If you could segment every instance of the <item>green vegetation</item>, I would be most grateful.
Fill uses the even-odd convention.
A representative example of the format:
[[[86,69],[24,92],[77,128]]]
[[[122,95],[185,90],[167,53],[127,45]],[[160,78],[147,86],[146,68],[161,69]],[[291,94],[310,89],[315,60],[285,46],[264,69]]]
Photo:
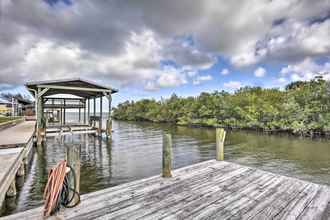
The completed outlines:
[[[316,134],[319,135],[330,135],[330,82],[326,81],[321,78],[316,78],[307,82],[298,81],[287,85],[284,91],[277,89],[267,89],[259,87],[248,87],[242,88],[231,94],[225,91],[208,93],[204,92],[197,97],[192,97],[182,98],[174,94],[168,99],[159,101],[146,99],[134,102],[127,101],[118,105],[113,112],[113,118],[120,120],[162,122],[168,122],[180,125],[201,126],[216,126],[229,128],[248,129],[279,132],[287,132],[300,135],[312,136]]]
[[[2,123],[15,120],[19,119],[21,117],[10,117],[0,116],[0,123]]]

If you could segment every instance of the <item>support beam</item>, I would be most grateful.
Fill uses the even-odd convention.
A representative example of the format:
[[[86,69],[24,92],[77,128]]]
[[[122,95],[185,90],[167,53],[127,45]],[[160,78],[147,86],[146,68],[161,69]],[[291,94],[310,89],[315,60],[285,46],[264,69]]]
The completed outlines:
[[[84,101],[84,124],[86,124],[86,98]]]
[[[90,99],[87,99],[88,105],[87,104],[88,112],[88,118],[87,116],[88,124],[90,120]],[[91,124],[89,124],[89,125],[90,125]]]
[[[106,128],[106,135],[108,139],[111,139],[112,133],[112,123],[111,112],[111,108],[112,98],[111,93],[106,94],[105,95],[108,99],[108,105],[109,103],[108,110],[108,116]]]
[[[63,125],[63,112],[61,107],[60,110],[60,125]]]
[[[99,92],[101,93],[106,92],[110,92],[111,94],[112,90],[110,89],[102,89],[94,88],[78,87],[63,86],[53,85],[39,85],[36,87],[41,88],[57,89],[66,90],[71,90],[82,91]]]
[[[93,101],[93,115],[95,118],[96,114],[96,99],[94,96]],[[91,126],[96,127],[96,123],[94,119],[93,124],[93,125]]]
[[[81,109],[80,108],[78,109],[79,113],[79,117],[78,120],[80,124],[81,121]]]
[[[66,107],[65,109],[66,104],[66,100],[64,98],[64,102],[63,115],[63,123],[65,126],[66,122]]]
[[[96,116],[96,99],[94,96],[93,101],[93,116]]]
[[[100,100],[100,113],[99,128],[99,133],[101,136],[102,132],[102,108],[103,100],[101,95]]]
[[[40,146],[43,138],[43,136],[45,132],[45,121],[43,113],[43,100],[41,95],[40,95],[42,92],[40,88],[38,88],[37,96],[38,98],[36,99],[37,105],[37,145]]]
[[[45,88],[45,89],[43,89],[42,91],[39,92],[39,91],[38,91],[38,98],[41,98],[49,90],[49,88]],[[38,90],[39,90],[39,89]]]

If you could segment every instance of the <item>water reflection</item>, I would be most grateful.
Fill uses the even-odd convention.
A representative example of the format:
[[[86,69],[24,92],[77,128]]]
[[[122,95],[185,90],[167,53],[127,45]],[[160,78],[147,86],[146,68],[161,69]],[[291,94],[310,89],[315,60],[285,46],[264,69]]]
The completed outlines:
[[[173,133],[173,167],[176,168],[215,158],[215,129],[203,128],[193,128],[163,124],[120,122],[116,121],[112,124],[114,131],[112,141],[107,143],[106,139],[86,134],[60,137],[49,137],[43,147],[36,149],[29,173],[25,178],[25,184],[20,190],[18,198],[13,202],[9,203],[3,214],[7,214],[32,208],[41,205],[42,195],[47,179],[48,170],[60,160],[65,159],[65,149],[64,144],[79,143],[81,147],[81,192],[86,193],[138,179],[154,175],[160,174],[161,169],[162,135],[164,131]],[[225,156],[226,160],[259,168],[273,172],[295,177],[318,183],[330,185],[330,146],[328,140],[318,140],[300,139],[288,136],[271,136],[250,132],[228,132],[225,147]]]

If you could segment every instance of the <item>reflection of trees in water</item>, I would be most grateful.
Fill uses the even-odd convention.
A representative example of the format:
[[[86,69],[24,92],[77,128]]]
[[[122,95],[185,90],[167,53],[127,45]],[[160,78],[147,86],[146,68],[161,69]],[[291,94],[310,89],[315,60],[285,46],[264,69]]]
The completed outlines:
[[[253,131],[228,131],[225,144],[225,152],[227,160],[229,160],[257,167],[265,167],[270,166],[272,172],[281,172],[286,174],[304,178],[304,174],[315,175],[315,181],[325,181],[318,178],[328,179],[326,183],[330,184],[330,154],[329,141],[324,139],[319,139],[299,138],[285,134],[281,134],[271,135]],[[137,122],[130,122],[114,121],[124,127],[127,126],[137,129],[141,132],[146,133],[157,130],[171,132],[173,136],[174,147],[182,142],[180,147],[186,143],[191,145],[190,147],[198,150],[200,156],[204,155],[208,152],[214,151],[215,145],[215,128],[195,128],[183,126],[179,126],[163,123]],[[186,151],[188,155],[190,149],[186,146]],[[212,153],[208,155],[211,160]],[[194,140],[197,142],[191,142],[188,140]]]

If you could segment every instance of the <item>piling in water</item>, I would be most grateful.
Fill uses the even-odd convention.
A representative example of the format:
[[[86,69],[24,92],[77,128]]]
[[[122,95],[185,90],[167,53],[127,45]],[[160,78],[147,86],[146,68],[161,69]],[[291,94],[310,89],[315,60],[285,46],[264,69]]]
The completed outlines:
[[[66,148],[66,155],[67,165],[73,169],[73,172],[70,173],[69,178],[69,184],[70,188],[75,189],[75,190],[79,195],[80,189],[80,152],[81,146],[77,144],[72,144],[74,145],[67,145]],[[69,205],[73,205],[78,203],[79,201],[79,197],[76,195]]]
[[[216,128],[216,160],[220,161],[224,160],[224,144],[225,140],[226,132],[223,128]]]
[[[172,177],[171,171],[172,153],[172,138],[170,134],[164,134],[163,137],[163,147],[162,164],[162,176],[165,177]]]

